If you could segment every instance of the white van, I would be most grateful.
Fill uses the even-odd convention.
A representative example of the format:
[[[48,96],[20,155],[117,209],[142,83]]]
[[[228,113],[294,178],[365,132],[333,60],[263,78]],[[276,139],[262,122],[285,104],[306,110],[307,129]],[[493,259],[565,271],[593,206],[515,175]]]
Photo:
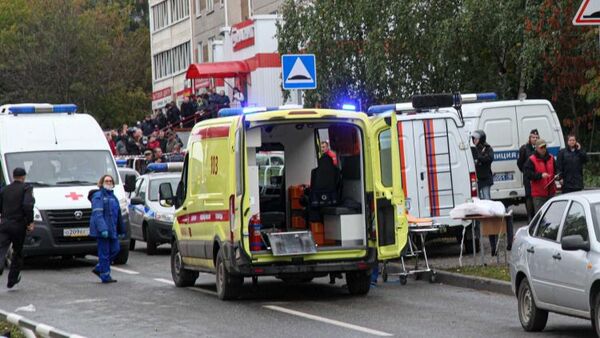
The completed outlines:
[[[23,167],[27,173],[26,182],[34,186],[35,207],[34,212],[35,230],[27,236],[24,248],[24,256],[49,256],[60,255],[70,257],[96,253],[96,242],[94,238],[89,237],[89,221],[91,214],[91,206],[88,196],[89,191],[97,188],[97,182],[103,174],[111,174],[115,181],[115,194],[120,201],[122,214],[128,213],[127,202],[122,181],[119,176],[115,162],[106,139],[99,125],[89,114],[75,114],[77,107],[73,105],[28,104],[0,105],[0,163],[1,167],[0,186],[8,185],[12,180],[12,171],[17,167]],[[127,223],[128,235],[121,241],[121,251],[114,263],[121,264],[127,263],[129,251],[129,233],[128,216],[124,215],[123,220]]]
[[[556,113],[550,102],[546,100],[511,100],[463,104],[462,109],[465,125],[463,129],[465,136],[469,137],[474,130],[483,130],[487,136],[487,141],[494,150],[494,161],[491,166],[494,174],[494,184],[491,188],[492,199],[502,201],[508,205],[522,203],[525,195],[522,179],[522,174],[517,166],[520,146],[528,142],[530,132],[533,128],[538,130],[539,136],[547,142],[547,150],[556,157],[559,150],[565,147],[564,139],[560,123]]]
[[[463,229],[463,221],[450,218],[449,212],[456,206],[469,200],[477,195],[477,187],[475,167],[470,148],[468,136],[463,130],[464,124],[459,113],[453,106],[453,95],[447,95],[449,108],[439,105],[439,95],[420,96],[421,103],[417,110],[412,102],[387,105],[371,106],[368,111],[372,119],[388,119],[392,110],[397,112],[400,158],[402,186],[406,197],[407,209],[412,216],[432,219],[447,231],[446,235],[460,237]]]

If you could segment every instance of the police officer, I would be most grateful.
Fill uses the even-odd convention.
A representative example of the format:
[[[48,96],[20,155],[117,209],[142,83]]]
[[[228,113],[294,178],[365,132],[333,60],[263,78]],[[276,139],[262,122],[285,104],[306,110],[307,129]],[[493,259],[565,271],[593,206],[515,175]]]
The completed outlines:
[[[22,251],[26,233],[34,230],[33,215],[33,209],[35,201],[33,197],[33,187],[25,183],[26,171],[22,168],[16,168],[13,172],[13,182],[0,191],[0,210],[1,214],[0,231],[0,276],[5,265],[6,254],[11,243],[12,243],[13,250],[10,271],[8,277],[7,287],[11,288],[16,284],[20,282],[20,272],[23,262]]]

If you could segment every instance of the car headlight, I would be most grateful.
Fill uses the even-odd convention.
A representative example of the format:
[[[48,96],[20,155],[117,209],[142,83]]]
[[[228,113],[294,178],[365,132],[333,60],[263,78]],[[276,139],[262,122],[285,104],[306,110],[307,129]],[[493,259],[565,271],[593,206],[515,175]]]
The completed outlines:
[[[34,215],[33,217],[34,221],[41,222],[43,221],[43,218],[41,213],[39,209],[35,207],[34,208]]]
[[[128,203],[127,199],[123,198],[124,199],[120,199],[119,202],[122,215],[123,214],[128,214],[129,210],[128,209]]]
[[[174,219],[174,215],[172,213],[168,213],[156,212],[154,216],[154,218],[158,221],[166,222],[168,223],[172,223]]]

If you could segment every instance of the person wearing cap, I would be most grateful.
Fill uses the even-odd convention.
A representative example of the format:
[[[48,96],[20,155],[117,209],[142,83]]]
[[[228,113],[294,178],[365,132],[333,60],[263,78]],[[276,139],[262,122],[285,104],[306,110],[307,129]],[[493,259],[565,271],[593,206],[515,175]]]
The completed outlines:
[[[524,166],[524,172],[526,176],[531,182],[531,194],[534,206],[534,212],[537,212],[544,204],[548,200],[556,194],[556,187],[554,182],[557,177],[556,174],[556,164],[553,156],[548,153],[546,147],[546,142],[542,139],[538,139],[535,146],[536,150],[534,154],[529,157]]]
[[[141,164],[140,170],[139,171],[142,175],[146,173],[146,169],[149,164],[154,162],[153,151],[148,149],[149,150],[145,150],[144,155],[144,160]]]
[[[559,152],[556,164],[558,173],[559,173],[562,185],[562,193],[566,193],[580,191],[584,189],[583,174],[583,167],[588,160],[588,157],[585,151],[581,147],[577,140],[577,138],[573,133],[567,136],[567,147]]]
[[[21,280],[20,272],[23,262],[23,258],[22,251],[27,232],[32,232],[34,229],[34,206],[33,187],[25,183],[26,171],[22,168],[15,168],[13,172],[13,182],[0,191],[0,213],[1,218],[0,227],[0,275],[2,275],[5,264],[6,255],[11,244],[12,244],[12,254],[10,270],[8,276],[7,288],[11,288]]]
[[[517,161],[517,165],[520,171],[524,174],[524,166],[529,157],[535,153],[535,145],[539,137],[539,133],[537,129],[530,130],[529,138],[528,142],[520,147],[519,152],[519,156]],[[529,179],[523,174],[523,183],[525,191],[526,210],[527,212],[528,219],[530,222],[534,215],[534,211],[533,202],[531,195],[531,185]]]

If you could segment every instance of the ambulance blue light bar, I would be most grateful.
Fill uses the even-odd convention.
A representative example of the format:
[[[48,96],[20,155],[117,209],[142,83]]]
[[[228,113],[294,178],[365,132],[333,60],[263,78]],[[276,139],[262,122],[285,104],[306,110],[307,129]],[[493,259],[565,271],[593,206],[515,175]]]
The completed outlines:
[[[176,162],[172,163],[152,163],[147,166],[146,170],[149,172],[157,173],[162,172],[178,172],[182,171],[183,167],[183,163],[179,162]]]
[[[440,102],[444,97],[442,96],[447,96],[446,104],[443,105],[435,104],[431,107],[429,109],[441,108],[459,106],[463,103],[471,103],[495,100],[497,99],[497,94],[492,92],[487,93],[460,94],[460,101],[455,98],[459,95],[449,94],[438,94],[430,95],[435,101]],[[366,112],[370,115],[376,115],[392,111],[400,112],[414,111],[417,109],[426,109],[423,107],[414,108],[412,101],[405,103],[389,104],[370,106]],[[428,95],[419,96],[420,103],[425,102]],[[454,96],[453,105],[449,104],[451,96]],[[413,102],[415,101],[415,97],[413,97]]]
[[[285,110],[292,109],[300,109],[304,108],[300,105],[281,105],[283,106],[271,107],[255,107],[233,108],[223,108],[219,110],[218,115],[219,117],[223,117],[238,116],[244,114],[250,114],[269,111]]]
[[[55,105],[45,104],[20,104],[18,105],[9,105],[4,108],[6,109],[1,109],[2,112],[6,112],[11,113],[15,115],[24,114],[51,113],[66,113],[71,114],[77,112],[77,106],[74,104],[59,104]]]
[[[343,110],[356,111],[356,105],[354,104],[346,103],[342,105],[342,108]]]

